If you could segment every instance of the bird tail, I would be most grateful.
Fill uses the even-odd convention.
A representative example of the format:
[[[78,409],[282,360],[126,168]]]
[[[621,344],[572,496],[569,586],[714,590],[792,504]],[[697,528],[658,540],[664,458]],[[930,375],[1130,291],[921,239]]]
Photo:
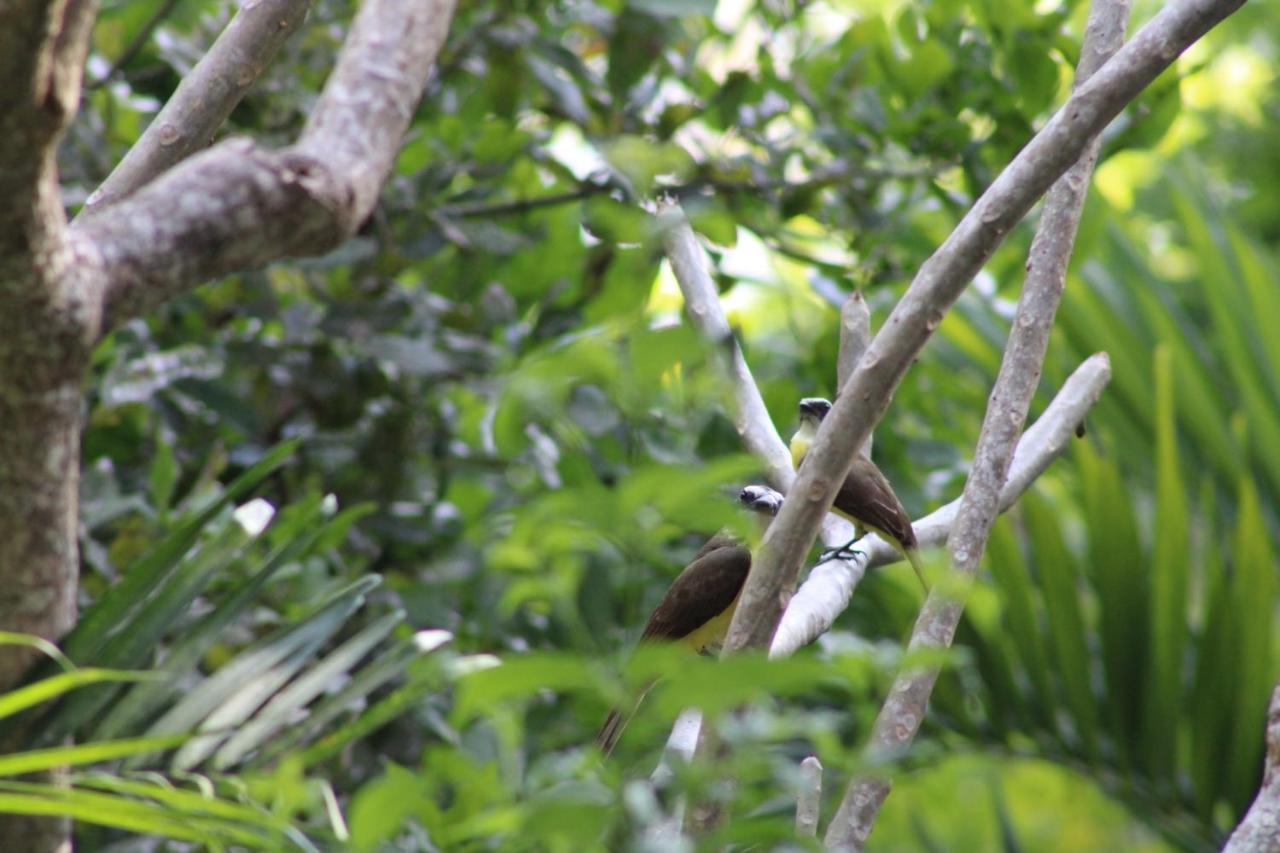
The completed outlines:
[[[596,743],[603,757],[609,757],[615,745],[631,715],[624,717],[618,709],[612,709],[606,717],[596,737]]]
[[[643,689],[629,712],[624,712],[616,708],[609,711],[596,737],[596,743],[603,757],[608,757],[613,750],[624,728],[635,714],[646,695],[653,687],[655,682],[650,682]]]
[[[925,593],[929,593],[929,586],[927,582],[918,548],[902,548],[902,552],[911,565],[920,582]]]

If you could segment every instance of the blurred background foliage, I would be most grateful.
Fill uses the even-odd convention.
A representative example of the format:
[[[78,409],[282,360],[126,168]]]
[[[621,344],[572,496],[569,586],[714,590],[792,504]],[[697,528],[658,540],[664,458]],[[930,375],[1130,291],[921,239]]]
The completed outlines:
[[[662,192],[680,199],[708,246],[728,309],[779,429],[789,432],[800,396],[833,394],[839,304],[860,288],[880,322],[922,261],[1069,90],[1087,3],[1013,0],[519,0],[463,4],[380,207],[358,236],[331,255],[228,278],[176,301],[104,340],[94,359],[84,440],[82,605],[107,607],[106,636],[146,630],[147,642],[119,659],[71,655],[77,666],[139,670],[179,660],[189,689],[297,630],[309,638],[299,669],[346,650],[320,695],[301,690],[273,712],[270,689],[245,688],[233,717],[178,716],[216,729],[268,719],[220,762],[180,761],[164,750],[108,770],[118,793],[153,802],[156,790],[120,790],[130,779],[253,805],[269,847],[289,821],[315,839],[347,837],[355,848],[570,847],[639,844],[672,806],[643,785],[676,710],[693,696],[721,709],[752,699],[748,714],[723,721],[741,783],[721,842],[762,843],[789,838],[798,760],[815,751],[827,765],[827,797],[838,797],[901,653],[919,596],[901,565],[869,577],[831,634],[789,663],[686,661],[646,705],[607,766],[586,749],[606,708],[635,691],[648,664],[622,665],[650,607],[703,538],[735,517],[720,488],[757,476],[736,440],[714,354],[681,322],[679,296],[639,200]],[[1250,800],[1260,774],[1262,714],[1277,671],[1276,580],[1280,484],[1280,344],[1269,326],[1280,313],[1280,221],[1277,68],[1280,7],[1252,3],[1187,54],[1108,130],[1036,407],[1088,353],[1108,351],[1115,376],[1081,440],[998,526],[956,650],[872,840],[873,849],[1205,849],[1220,841]],[[958,495],[1016,300],[1034,217],[999,250],[909,373],[876,435],[876,458],[916,516]],[[235,10],[226,1],[104,0],[81,113],[60,153],[65,192],[74,208],[106,174]],[[351,3],[321,0],[225,129],[284,145],[303,123],[344,33]],[[247,491],[281,508],[261,544],[225,543],[229,509],[191,519],[283,441],[295,448]],[[175,591],[152,619],[109,608],[110,594],[161,549]],[[82,739],[144,735],[183,699],[162,690],[104,731],[64,717]],[[248,589],[210,644],[191,650],[189,628]],[[451,631],[449,651],[412,663],[412,634]],[[171,824],[115,824],[80,839],[101,846],[125,830],[174,836]],[[49,713],[107,700],[86,682]],[[292,542],[295,549],[253,587],[255,566]],[[270,750],[277,726],[321,723]],[[708,779],[693,767],[672,783],[701,791]],[[1160,5],[1138,0],[1131,32]],[[350,604],[315,629],[326,602]]]

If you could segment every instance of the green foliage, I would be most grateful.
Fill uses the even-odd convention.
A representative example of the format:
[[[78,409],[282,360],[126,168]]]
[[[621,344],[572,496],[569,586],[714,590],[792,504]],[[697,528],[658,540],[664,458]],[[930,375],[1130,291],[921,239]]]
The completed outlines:
[[[337,841],[346,814],[353,848],[620,848],[649,842],[682,793],[722,795],[707,767],[677,768],[661,793],[643,785],[674,712],[693,695],[720,710],[746,701],[746,714],[719,716],[739,784],[719,845],[788,844],[797,761],[817,752],[833,798],[853,768],[919,602],[901,566],[865,580],[849,612],[818,648],[782,665],[623,658],[668,581],[710,532],[738,522],[719,488],[757,476],[734,434],[717,356],[683,323],[643,199],[666,192],[681,201],[708,246],[724,298],[775,422],[789,431],[800,396],[832,394],[840,302],[857,286],[880,322],[908,279],[1068,89],[1087,4],[941,0],[912,4],[523,0],[460,6],[446,48],[374,217],[331,255],[226,278],[115,332],[95,352],[83,448],[81,544],[85,614],[61,661],[0,702],[0,726],[43,720],[42,749],[127,743],[137,770],[77,770],[73,791],[0,786],[0,807],[70,813],[85,822],[225,847]],[[1253,791],[1274,653],[1280,442],[1275,239],[1280,151],[1271,141],[1280,103],[1259,68],[1274,51],[1275,9],[1253,3],[1160,81],[1110,130],[1045,372],[1044,399],[1086,354],[1108,350],[1115,375],[1080,444],[997,530],[921,742],[904,761],[872,846],[899,848],[1124,848],[1159,846],[1114,807],[1119,800],[1184,847],[1219,838]],[[1030,231],[1019,228],[992,261],[903,382],[875,440],[875,456],[914,515],[958,495],[1004,340]],[[101,181],[234,11],[235,3],[103,2],[84,106],[58,157],[64,191],[73,204]],[[353,5],[321,0],[226,128],[285,145],[309,115]],[[680,670],[648,696],[609,765],[585,748],[606,708],[633,700],[653,672]],[[229,513],[251,493],[280,506],[274,524],[254,538]],[[458,647],[424,656],[411,632],[448,630]],[[1104,790],[1044,761],[1007,760],[1009,751],[1087,770]],[[197,734],[163,749],[144,739],[151,730]],[[160,35],[128,47],[161,10]],[[82,828],[83,848],[107,837]]]

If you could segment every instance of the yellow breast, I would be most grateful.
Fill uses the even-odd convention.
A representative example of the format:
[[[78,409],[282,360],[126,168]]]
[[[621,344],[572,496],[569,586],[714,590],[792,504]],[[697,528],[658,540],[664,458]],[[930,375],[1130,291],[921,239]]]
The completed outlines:
[[[799,469],[801,463],[808,451],[811,443],[808,439],[802,438],[798,432],[791,439],[789,445],[793,467]]]
[[[739,596],[735,598],[728,608],[681,639],[680,643],[689,646],[696,652],[700,652],[708,647],[722,645],[738,603]]]

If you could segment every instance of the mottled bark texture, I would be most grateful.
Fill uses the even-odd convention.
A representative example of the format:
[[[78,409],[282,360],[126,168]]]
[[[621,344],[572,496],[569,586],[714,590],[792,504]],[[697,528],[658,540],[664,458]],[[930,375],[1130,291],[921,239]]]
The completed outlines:
[[[1266,741],[1266,751],[1263,782],[1255,799],[1245,816],[1229,838],[1222,853],[1280,853],[1280,684],[1276,685],[1269,706],[1265,733]]]
[[[100,208],[67,226],[54,159],[58,139],[74,115],[96,5],[90,0],[0,0],[0,190],[0,629],[27,632],[57,641],[74,623],[78,565],[76,544],[81,386],[92,347],[104,331],[214,277],[291,256],[328,252],[351,234],[371,212],[425,86],[453,12],[454,0],[366,0],[310,123],[297,146],[274,153],[245,140],[232,140],[184,161],[205,143],[286,35],[299,24],[307,3],[249,0],[206,63],[183,85],[124,170],[99,192]],[[0,816],[0,847],[37,853],[69,846],[66,821]],[[0,647],[0,691],[11,688],[30,666],[33,653],[22,647]]]
[[[899,381],[956,299],[1031,205],[1080,157],[1089,141],[1187,47],[1242,4],[1244,0],[1172,0],[1143,28],[1141,32],[1074,94],[1005,169],[922,268],[869,347],[826,418],[778,516],[762,542],[726,640],[726,650],[767,647],[793,591],[802,562],[859,447],[882,416]]]
[[[80,274],[68,244],[54,158],[55,145],[74,114],[95,6],[91,1],[0,3],[0,146],[0,628],[56,638],[72,627],[78,571],[77,539],[78,455],[81,374],[97,330],[99,313],[90,282]],[[69,820],[0,815],[0,833],[5,849],[43,851],[68,847]],[[19,646],[0,647],[0,691],[13,685],[31,663],[34,653]],[[6,752],[15,744],[0,744]]]
[[[1039,381],[1051,330],[1063,289],[1088,186],[1100,147],[1096,136],[1085,147],[1079,159],[1050,189],[1030,251],[1024,284],[997,380],[990,398],[971,468],[947,544],[952,570],[967,578],[975,575],[996,516],[1017,441]],[[874,760],[890,760],[907,749],[921,726],[938,672],[936,666],[902,672],[897,676],[873,727],[868,751]],[[873,775],[853,778],[824,839],[828,847],[862,849],[891,786],[887,776]],[[1129,15],[1129,0],[1093,0],[1075,81],[1078,89],[1122,46]],[[963,602],[949,598],[940,584],[929,595],[915,625],[909,646],[913,650],[948,648],[951,644],[963,611]]]
[[[393,163],[446,34],[454,0],[367,0],[360,8],[336,66],[298,143],[288,148],[271,152],[242,139],[229,140],[181,163],[128,198],[73,223],[72,241],[103,278],[103,328],[105,332],[206,280],[234,270],[259,267],[284,257],[321,253],[335,247],[369,216]]]

